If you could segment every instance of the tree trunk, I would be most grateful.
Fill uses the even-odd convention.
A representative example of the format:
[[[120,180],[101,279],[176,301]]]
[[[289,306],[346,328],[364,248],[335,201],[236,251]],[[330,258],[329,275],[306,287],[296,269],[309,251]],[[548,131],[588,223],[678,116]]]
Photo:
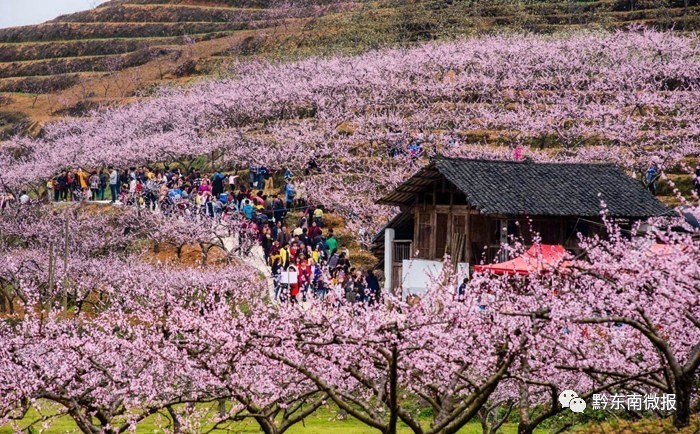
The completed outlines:
[[[673,425],[678,429],[690,426],[691,402],[691,393],[693,386],[693,376],[686,374],[675,380],[676,410],[674,414]]]
[[[530,422],[530,416],[529,393],[527,384],[521,382],[519,389],[519,400],[518,398],[519,413],[518,434],[532,434],[533,428]],[[526,359],[521,360],[523,364],[523,369],[527,374],[529,371]]]
[[[478,413],[480,423],[482,430],[482,434],[491,434],[491,425],[489,421],[490,412],[486,411],[486,409],[482,408]]]
[[[398,366],[397,368],[398,360],[398,353],[396,344],[393,344],[391,352],[389,389],[389,405],[390,417],[387,429],[386,434],[397,434],[398,410],[397,396],[398,392]]]
[[[208,252],[209,249],[204,247],[203,243],[202,245],[201,243],[200,245],[202,256],[202,260],[201,265],[203,268],[207,266]]]
[[[255,419],[263,433],[266,434],[277,434],[277,430],[274,424],[270,422],[267,418],[263,417],[255,417]]]
[[[87,434],[97,434],[103,431],[99,427],[94,425],[88,418],[81,414],[79,410],[75,408],[68,410],[68,413],[76,424],[82,433]]]
[[[518,425],[518,434],[533,434],[534,432],[534,427],[532,427],[529,423],[525,423],[521,422]]]
[[[219,415],[222,419],[226,417],[228,413],[226,407],[226,400],[224,399],[219,399],[218,402],[218,409]]]
[[[181,423],[178,416],[172,407],[172,406],[168,405],[166,408],[173,421],[173,434],[180,434],[182,431]]]

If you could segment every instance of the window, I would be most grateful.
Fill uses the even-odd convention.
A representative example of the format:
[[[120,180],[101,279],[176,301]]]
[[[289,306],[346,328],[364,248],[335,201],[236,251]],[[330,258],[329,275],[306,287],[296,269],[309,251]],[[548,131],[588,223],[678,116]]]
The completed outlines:
[[[403,241],[399,242],[395,241],[393,245],[393,261],[399,263],[403,261],[411,258],[411,251],[410,253],[411,242]]]

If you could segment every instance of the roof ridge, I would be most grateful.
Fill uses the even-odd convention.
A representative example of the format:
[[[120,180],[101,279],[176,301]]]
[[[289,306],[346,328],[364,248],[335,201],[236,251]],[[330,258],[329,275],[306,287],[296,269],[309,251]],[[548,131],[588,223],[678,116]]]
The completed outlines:
[[[536,161],[529,159],[519,160],[521,161],[511,160],[490,159],[482,158],[456,157],[448,157],[441,154],[431,158],[431,162],[449,161],[470,162],[478,162],[520,165],[526,164],[545,165],[591,166],[611,166],[623,169],[618,165],[611,162],[566,162],[550,161],[546,162]]]

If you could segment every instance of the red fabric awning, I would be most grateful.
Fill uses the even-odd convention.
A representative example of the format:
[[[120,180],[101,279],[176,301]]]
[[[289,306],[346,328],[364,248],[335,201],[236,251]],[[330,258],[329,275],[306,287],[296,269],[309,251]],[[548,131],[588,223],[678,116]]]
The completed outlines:
[[[564,247],[560,245],[534,245],[522,255],[502,263],[481,265],[475,265],[474,270],[478,272],[489,272],[500,275],[527,275],[533,273],[540,273],[550,269],[560,263],[566,254]]]
[[[679,254],[679,248],[675,246],[664,244],[654,243],[649,246],[649,253],[655,255],[662,255]],[[680,246],[680,251],[684,250],[684,246]]]

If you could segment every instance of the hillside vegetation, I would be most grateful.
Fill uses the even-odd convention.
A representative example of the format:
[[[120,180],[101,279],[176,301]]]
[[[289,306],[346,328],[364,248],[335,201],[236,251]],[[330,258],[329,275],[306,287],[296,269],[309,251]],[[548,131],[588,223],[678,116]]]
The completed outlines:
[[[556,37],[537,35],[483,36],[452,42],[431,42],[414,47],[378,50],[359,55],[308,59],[291,62],[248,62],[237,64],[231,76],[178,88],[160,88],[151,98],[76,120],[48,125],[40,140],[11,140],[0,155],[5,184],[16,189],[29,185],[41,197],[46,177],[66,167],[140,166],[155,163],[177,164],[187,173],[196,159],[206,155],[209,167],[234,170],[262,164],[275,170],[289,168],[305,181],[309,199],[338,211],[365,244],[394,211],[373,202],[408,177],[422,161],[416,161],[403,152],[410,143],[422,143],[423,157],[436,154],[458,157],[511,159],[516,148],[537,161],[612,162],[642,174],[654,158],[673,173],[677,188],[686,195],[692,186],[687,167],[698,154],[700,70],[697,37],[648,30],[636,32],[604,32]],[[319,170],[304,175],[310,157],[315,159]],[[670,184],[661,193],[672,197],[674,187]]]
[[[269,192],[278,192],[290,170],[298,197],[323,206],[323,232],[338,228],[336,242],[350,246],[353,267],[372,266],[372,238],[398,210],[375,203],[393,189],[416,194],[418,202],[430,200],[416,185],[397,187],[435,156],[566,163],[612,162],[640,176],[654,160],[670,178],[660,181],[659,193],[678,203],[691,203],[692,176],[700,149],[700,40],[696,34],[637,28],[626,31],[584,31],[586,27],[617,28],[637,23],[690,29],[700,5],[633,2],[380,1],[369,3],[167,2],[163,8],[210,9],[202,28],[229,27],[220,32],[163,36],[173,43],[137,48],[147,22],[110,53],[47,59],[19,48],[16,70],[40,72],[43,63],[87,68],[73,73],[18,77],[6,69],[2,82],[32,80],[42,90],[0,96],[0,126],[8,135],[28,129],[38,137],[12,137],[0,145],[0,187],[25,203],[5,205],[0,222],[0,302],[0,349],[0,424],[15,431],[107,433],[167,431],[177,432],[256,431],[280,434],[297,422],[308,432],[351,432],[353,421],[363,423],[363,432],[402,433],[403,424],[416,434],[471,433],[479,416],[483,431],[496,432],[502,421],[506,432],[642,432],[686,432],[695,421],[700,353],[699,244],[688,234],[659,234],[666,246],[640,244],[614,225],[578,239],[584,255],[523,279],[474,273],[461,298],[451,273],[438,277],[430,291],[409,300],[375,288],[366,304],[356,303],[355,286],[318,279],[334,289],[324,302],[312,296],[302,303],[275,304],[266,268],[250,258],[262,232],[234,211],[222,217],[167,196],[178,187],[176,176],[161,190],[152,182],[121,197],[123,206],[48,203],[47,180],[69,167],[87,169],[144,167],[208,178],[212,170],[235,173],[247,185],[251,165],[270,167]],[[106,32],[126,19],[162,19],[168,29],[182,25],[158,5],[123,1],[46,24],[46,38],[70,27]],[[661,393],[668,399],[646,411],[571,413],[556,396],[571,384],[583,397],[600,392]],[[234,21],[215,21],[224,8],[264,17],[265,27],[235,29]],[[607,178],[581,175],[600,199],[601,215],[606,215]],[[487,186],[497,192],[513,184],[494,175]],[[330,422],[335,404],[355,419]],[[91,70],[85,65],[102,56],[107,70]],[[419,225],[415,233],[431,235],[440,225]],[[301,212],[291,211],[284,223],[298,225]],[[62,174],[54,191],[65,193],[68,182]],[[275,201],[272,213],[279,222],[284,206]],[[4,37],[24,38],[22,29],[9,30]],[[88,40],[71,42],[75,50],[87,49]],[[432,198],[443,201],[446,190],[440,187]],[[162,213],[148,211],[163,198]],[[243,213],[252,218],[252,207],[243,201]],[[5,43],[54,45],[53,41]],[[420,184],[434,181],[419,171]],[[615,417],[646,422],[618,423]],[[557,202],[570,199],[552,191]],[[111,183],[113,203],[119,185]],[[64,76],[76,81],[62,88]]]
[[[681,31],[694,31],[700,22],[700,3],[696,0],[613,0],[584,1],[452,0],[352,0],[337,2],[322,0],[113,0],[94,9],[62,16],[41,25],[0,29],[0,96],[0,111],[4,112],[3,119],[22,119],[4,125],[3,136],[20,131],[39,132],[42,123],[57,117],[74,116],[101,105],[127,102],[146,94],[153,85],[168,81],[182,81],[197,75],[216,75],[227,70],[232,61],[253,56],[289,59],[319,54],[356,53],[375,48],[454,38],[466,35],[507,30],[522,30],[547,33],[577,29],[599,28],[612,29],[638,24]]]

